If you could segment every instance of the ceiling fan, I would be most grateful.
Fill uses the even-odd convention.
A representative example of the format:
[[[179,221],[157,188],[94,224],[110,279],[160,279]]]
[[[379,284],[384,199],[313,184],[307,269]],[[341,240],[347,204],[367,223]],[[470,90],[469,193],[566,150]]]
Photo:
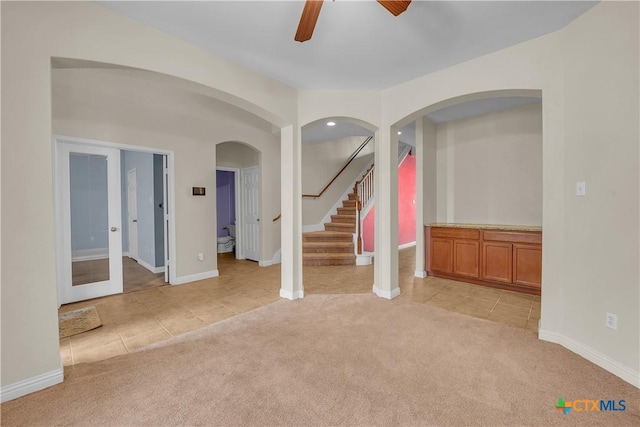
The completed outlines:
[[[295,36],[295,40],[301,42],[307,41],[311,38],[324,0],[306,0],[297,31]],[[406,10],[411,2],[410,0],[406,1],[402,0],[376,0],[380,4],[395,16],[397,16]]]

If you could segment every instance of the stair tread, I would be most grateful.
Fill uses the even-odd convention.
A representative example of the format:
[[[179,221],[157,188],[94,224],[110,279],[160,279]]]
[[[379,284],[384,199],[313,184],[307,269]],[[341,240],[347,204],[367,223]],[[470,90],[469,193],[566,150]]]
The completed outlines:
[[[305,241],[307,242],[303,242],[303,246],[315,247],[334,246],[352,246],[354,242],[348,241],[350,242],[344,241]]]
[[[355,258],[355,254],[351,253],[304,253],[302,258],[311,258],[332,259]]]
[[[320,230],[318,231],[307,232],[303,233],[303,236],[324,236],[329,237],[333,236],[338,237],[344,237],[348,235],[350,237],[352,233],[341,232],[335,231]]]

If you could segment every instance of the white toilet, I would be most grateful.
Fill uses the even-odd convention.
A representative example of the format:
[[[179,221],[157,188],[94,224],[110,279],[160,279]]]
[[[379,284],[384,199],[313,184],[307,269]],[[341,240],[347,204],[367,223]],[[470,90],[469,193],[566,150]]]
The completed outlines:
[[[234,251],[235,241],[235,225],[232,224],[226,227],[225,228],[229,231],[229,236],[217,237],[217,253],[226,253]]]

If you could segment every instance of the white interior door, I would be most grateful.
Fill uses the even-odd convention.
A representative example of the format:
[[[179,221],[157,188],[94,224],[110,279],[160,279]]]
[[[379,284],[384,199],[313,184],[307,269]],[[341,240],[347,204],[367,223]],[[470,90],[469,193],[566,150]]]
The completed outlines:
[[[169,179],[168,156],[164,155],[163,158],[163,197],[162,206],[163,210],[164,242],[164,255],[165,277],[165,282],[169,283],[170,279],[169,244],[169,214],[168,210],[169,198]]]
[[[119,293],[123,291],[122,259],[120,164],[120,151],[116,149],[86,145],[58,142],[56,146],[56,195],[58,230],[58,282],[60,303],[66,303]]]
[[[138,261],[138,231],[137,208],[137,173],[135,168],[127,172],[127,207],[128,229],[128,244],[129,252],[128,250],[129,257],[137,261]]]
[[[243,243],[243,249],[244,257],[250,260],[259,261],[260,231],[260,197],[259,166],[241,169],[242,195],[242,231],[241,236]]]

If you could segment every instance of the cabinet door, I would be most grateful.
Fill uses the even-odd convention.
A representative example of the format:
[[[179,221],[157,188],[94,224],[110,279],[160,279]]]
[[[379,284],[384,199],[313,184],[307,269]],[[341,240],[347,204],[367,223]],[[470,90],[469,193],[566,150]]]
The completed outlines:
[[[431,261],[430,265],[432,271],[447,273],[452,273],[453,269],[453,239],[436,238],[432,238],[431,243]]]
[[[541,246],[537,245],[513,244],[513,283],[528,286],[541,287],[541,278],[542,256]]]
[[[483,242],[482,247],[482,279],[499,282],[512,283],[512,244],[507,242]]]
[[[479,241],[454,240],[454,258],[453,273],[457,275],[468,277],[479,278]]]

